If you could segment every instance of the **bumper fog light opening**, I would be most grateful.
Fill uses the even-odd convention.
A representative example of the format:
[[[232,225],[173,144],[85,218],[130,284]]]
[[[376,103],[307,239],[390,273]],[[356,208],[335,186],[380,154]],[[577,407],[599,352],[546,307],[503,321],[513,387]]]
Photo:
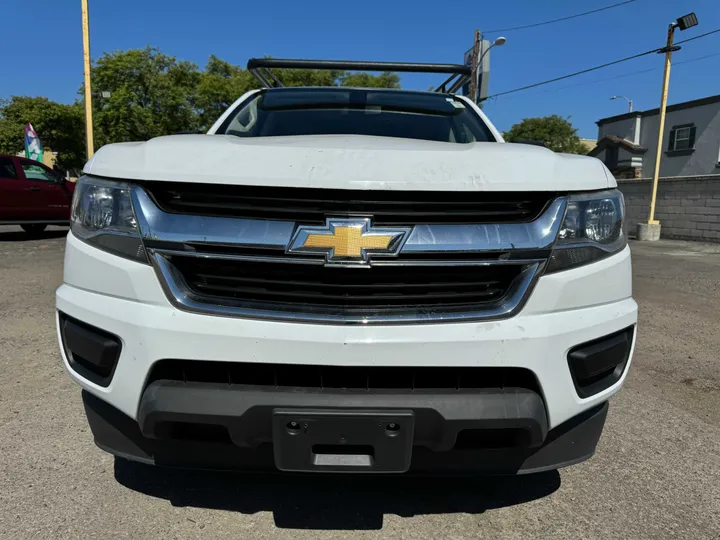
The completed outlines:
[[[61,312],[58,312],[60,331],[63,349],[71,369],[84,378],[102,387],[106,387],[111,383],[121,350],[121,342],[120,338],[110,333],[73,318]]]
[[[581,399],[591,397],[609,388],[621,379],[627,366],[632,348],[635,327],[631,326],[618,332],[575,346],[568,354],[568,364],[576,392]]]

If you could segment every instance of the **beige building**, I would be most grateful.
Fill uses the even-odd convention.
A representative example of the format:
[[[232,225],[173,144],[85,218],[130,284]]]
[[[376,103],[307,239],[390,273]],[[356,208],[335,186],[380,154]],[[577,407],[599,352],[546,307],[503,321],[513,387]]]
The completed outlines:
[[[597,145],[597,141],[593,139],[581,138],[580,137],[580,141],[587,150],[587,152],[589,152],[593,150],[596,146]]]
[[[42,163],[48,167],[52,168],[55,164],[57,159],[56,157],[56,153],[46,148],[45,147],[43,154],[43,158]],[[17,152],[16,156],[21,157],[25,157],[25,151]]]

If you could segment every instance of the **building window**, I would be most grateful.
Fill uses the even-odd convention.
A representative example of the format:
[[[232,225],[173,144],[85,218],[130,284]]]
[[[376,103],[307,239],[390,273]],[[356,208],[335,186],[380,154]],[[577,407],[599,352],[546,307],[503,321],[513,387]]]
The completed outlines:
[[[679,150],[691,148],[691,138],[692,128],[683,128],[676,130],[675,134],[674,149]]]
[[[686,125],[673,126],[670,132],[668,147],[668,152],[677,151],[690,150],[694,149],[695,141],[696,127],[692,124],[684,124]]]

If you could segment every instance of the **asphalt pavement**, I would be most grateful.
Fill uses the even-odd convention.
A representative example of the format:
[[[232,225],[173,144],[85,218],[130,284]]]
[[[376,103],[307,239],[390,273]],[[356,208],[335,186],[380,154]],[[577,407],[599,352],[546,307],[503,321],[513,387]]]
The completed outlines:
[[[438,479],[393,477],[242,475],[166,470],[117,461],[94,446],[81,406],[79,389],[66,375],[58,352],[54,322],[54,291],[61,282],[65,229],[53,228],[38,238],[30,238],[17,227],[0,227],[0,538],[20,539],[149,538],[267,538],[586,539],[720,539],[720,245],[665,241],[652,244],[633,244],[634,294],[640,305],[639,335],[634,361],[624,390],[612,400],[608,421],[596,455],[585,463],[559,471],[522,477]]]

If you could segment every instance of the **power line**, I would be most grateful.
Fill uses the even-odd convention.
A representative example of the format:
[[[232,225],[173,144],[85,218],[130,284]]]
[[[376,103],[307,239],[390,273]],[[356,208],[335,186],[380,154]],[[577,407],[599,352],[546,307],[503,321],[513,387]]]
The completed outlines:
[[[716,53],[706,55],[699,57],[689,59],[673,63],[673,67],[675,66],[693,62],[713,57],[720,56],[720,52]],[[660,70],[660,68],[653,68],[656,70]]]
[[[536,83],[515,89],[495,94],[487,97],[486,99],[490,99],[509,94],[529,89],[548,84],[597,70],[613,65],[655,53],[663,49],[653,49],[655,50],[648,51],[597,66],[573,73],[548,80]]]
[[[617,64],[655,53],[664,51],[664,47],[662,47],[627,57],[590,68],[548,80],[536,83],[511,90],[494,94],[485,98],[486,100],[509,94],[518,92],[548,84],[580,75],[594,71]],[[698,39],[720,32],[720,28],[706,33],[680,41],[674,45],[677,45]]]
[[[626,73],[594,80],[547,90],[537,93],[555,92],[578,87],[593,85],[602,82],[635,76],[647,73],[661,71],[663,67],[656,67],[652,68],[636,71]],[[720,52],[672,63],[674,68],[681,65],[714,57],[720,56]]]
[[[697,36],[676,42],[675,45],[677,45],[688,42],[705,37],[709,35],[714,34],[720,32],[720,28],[715,30],[711,31]]]
[[[625,0],[625,1],[601,8],[596,9],[582,13],[548,21],[517,27],[489,30],[482,33],[493,33],[506,32],[530,28],[541,26],[572,19],[611,9],[617,7],[637,1],[635,0]]]
[[[657,71],[663,68],[650,68],[647,69],[631,72],[626,73],[610,77],[603,78],[567,86],[545,90],[541,93],[553,92],[573,88],[592,85],[597,83],[624,78],[637,75],[653,72]]]
[[[551,90],[547,90],[544,92],[557,91],[582,86],[587,86],[606,81],[619,79],[642,74],[661,71],[664,67],[656,67],[652,68],[636,71],[626,73],[610,77],[607,77],[577,84],[562,87]],[[714,57],[720,56],[720,52],[706,55],[672,63],[674,68],[675,68],[684,64],[695,62]]]

